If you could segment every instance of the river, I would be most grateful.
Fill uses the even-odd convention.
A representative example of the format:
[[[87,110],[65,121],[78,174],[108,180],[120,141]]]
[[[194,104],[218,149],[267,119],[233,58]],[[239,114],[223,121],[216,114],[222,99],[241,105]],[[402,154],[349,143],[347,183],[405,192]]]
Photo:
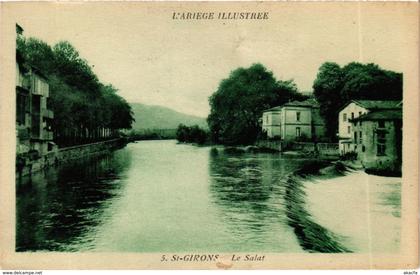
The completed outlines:
[[[229,154],[220,149],[180,144],[172,141],[144,141],[133,143],[104,157],[81,161],[76,164],[54,167],[19,181],[17,186],[16,233],[16,251],[23,251],[174,252],[303,252],[292,228],[287,223],[284,200],[285,175],[301,167],[310,160],[282,157],[278,154],[256,153]]]

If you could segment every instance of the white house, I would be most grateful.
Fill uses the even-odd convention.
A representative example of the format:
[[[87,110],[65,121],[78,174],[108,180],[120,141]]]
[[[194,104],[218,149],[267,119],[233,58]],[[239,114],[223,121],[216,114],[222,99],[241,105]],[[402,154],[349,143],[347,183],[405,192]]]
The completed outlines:
[[[281,106],[278,106],[264,111],[262,118],[262,130],[266,132],[268,137],[272,138],[281,136]]]
[[[339,149],[341,155],[349,152],[353,152],[357,150],[357,141],[360,134],[361,137],[362,133],[354,130],[353,120],[374,110],[378,110],[397,109],[399,108],[400,101],[388,100],[353,100],[348,103],[340,110],[338,119],[339,123],[338,127]]]
[[[310,99],[303,101],[293,101],[280,106],[269,109],[263,112],[262,121],[262,127],[269,138],[278,138],[285,141],[306,140],[318,140],[325,136],[325,125],[324,121],[319,114],[319,105],[315,99]]]

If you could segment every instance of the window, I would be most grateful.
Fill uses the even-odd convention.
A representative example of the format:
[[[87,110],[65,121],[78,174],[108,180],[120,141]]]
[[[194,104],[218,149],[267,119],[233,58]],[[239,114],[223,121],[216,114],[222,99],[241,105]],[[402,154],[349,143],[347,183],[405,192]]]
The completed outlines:
[[[360,131],[359,134],[359,143],[362,144],[362,131]]]
[[[268,124],[268,113],[265,117],[266,119],[265,118],[266,121],[267,126]]]
[[[358,132],[355,131],[354,134],[354,143],[357,144],[358,142]]]
[[[348,126],[347,129],[348,134],[352,133],[351,132],[351,126]]]
[[[25,117],[27,102],[29,102],[29,100],[27,100],[26,96],[19,93],[17,93],[16,112],[16,118],[18,125],[25,125]]]
[[[301,112],[296,112],[296,120],[299,121],[300,121],[300,116],[301,118],[300,114],[301,116]]]
[[[354,119],[354,113],[352,111],[351,115],[351,119]]]
[[[346,122],[347,120],[347,115],[345,112],[343,115],[343,121]]]
[[[300,127],[296,127],[296,137],[301,137],[301,128]]]
[[[385,128],[385,121],[378,121],[378,128]]]
[[[379,156],[383,156],[385,155],[386,145],[385,146],[386,140],[386,133],[382,131],[378,131],[380,132],[377,132],[377,155]]]

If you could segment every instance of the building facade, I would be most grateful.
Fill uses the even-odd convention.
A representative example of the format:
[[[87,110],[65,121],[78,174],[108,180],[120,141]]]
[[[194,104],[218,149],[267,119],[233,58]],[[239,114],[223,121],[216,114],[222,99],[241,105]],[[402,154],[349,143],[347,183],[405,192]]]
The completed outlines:
[[[309,99],[304,101],[293,101],[280,106],[269,109],[263,112],[262,121],[262,128],[266,133],[268,138],[277,138],[287,142],[298,141],[317,141],[322,140],[325,136],[325,122],[321,117],[319,111],[319,104],[313,99]]]
[[[262,128],[269,138],[280,138],[281,134],[281,107],[279,106],[280,107],[275,107],[265,111],[263,114],[262,119]]]
[[[386,100],[353,100],[343,107],[339,113],[338,118],[338,127],[339,149],[341,155],[352,152],[356,152],[357,148],[357,143],[353,142],[357,139],[356,135],[360,134],[354,128],[354,124],[351,122],[354,120],[373,111],[382,110],[387,110],[398,109],[400,101]]]
[[[402,153],[402,109],[383,110],[373,111],[353,120],[354,134],[353,140],[358,157],[365,169],[373,171],[387,171],[390,173],[401,173]]]
[[[16,64],[16,121],[17,143],[16,151],[17,155],[29,153],[33,155],[41,156],[46,154],[54,149],[53,134],[51,126],[54,115],[52,111],[48,109],[49,87],[47,80],[38,70],[25,64],[18,53]]]

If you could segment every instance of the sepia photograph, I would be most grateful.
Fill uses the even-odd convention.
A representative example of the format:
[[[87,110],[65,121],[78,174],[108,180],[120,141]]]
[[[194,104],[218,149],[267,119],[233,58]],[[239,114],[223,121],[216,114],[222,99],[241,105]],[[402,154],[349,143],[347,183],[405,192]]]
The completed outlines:
[[[17,268],[127,268],[166,269],[381,268],[416,268],[418,262],[418,3],[318,2],[42,2],[2,2],[1,34],[9,39],[2,46],[2,67],[7,69],[2,79],[2,121],[8,125],[1,137],[3,170],[1,184],[2,202],[1,223],[3,228],[0,267]]]

